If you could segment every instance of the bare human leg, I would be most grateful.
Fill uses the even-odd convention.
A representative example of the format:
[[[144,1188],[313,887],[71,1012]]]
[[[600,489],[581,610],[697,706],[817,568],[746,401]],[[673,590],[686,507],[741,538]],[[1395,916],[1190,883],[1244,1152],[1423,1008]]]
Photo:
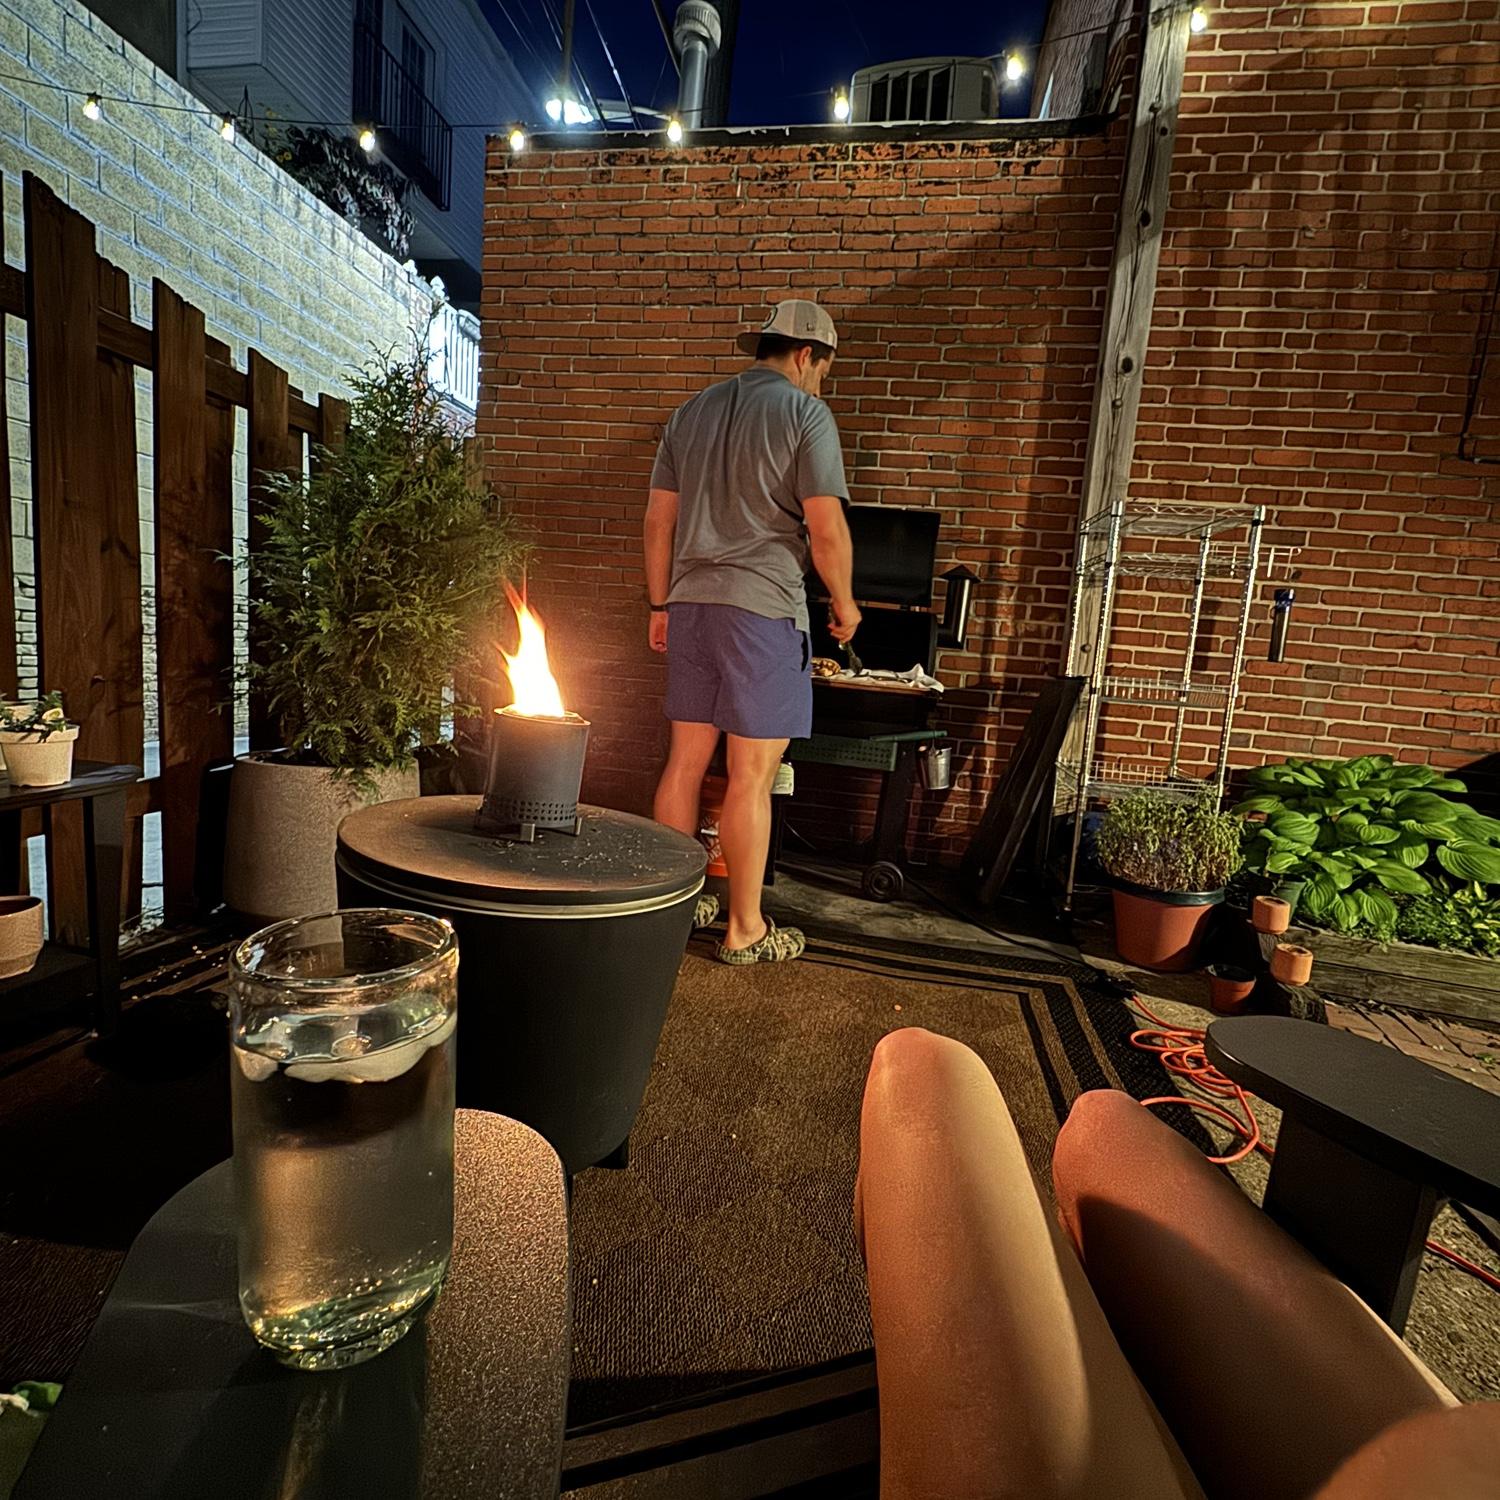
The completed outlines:
[[[887,1034],[876,1049],[864,1095],[856,1215],[868,1269],[879,1381],[882,1500],[1012,1500],[1174,1500],[1202,1493],[1121,1352],[1075,1256],[1043,1205],[1000,1091],[980,1058],[961,1044],[917,1028]]]
[[[765,936],[767,928],[761,909],[761,894],[770,839],[771,789],[788,740],[750,739],[730,734],[727,741],[728,785],[720,825],[720,842],[729,876],[728,932],[724,947],[731,949],[748,948]]]
[[[653,815],[658,822],[693,837],[698,835],[701,787],[718,742],[720,731],[716,726],[706,723],[672,721],[668,760],[655,793]]]

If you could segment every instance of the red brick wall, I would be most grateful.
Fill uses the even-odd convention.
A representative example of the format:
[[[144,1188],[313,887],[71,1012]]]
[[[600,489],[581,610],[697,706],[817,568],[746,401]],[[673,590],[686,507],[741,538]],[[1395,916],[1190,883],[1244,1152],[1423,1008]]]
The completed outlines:
[[[646,648],[638,536],[652,455],[666,416],[696,389],[743,366],[732,339],[782,295],[814,295],[835,315],[842,342],[827,395],[839,422],[854,501],[940,507],[947,518],[938,569],[966,561],[984,574],[969,653],[945,653],[943,722],[962,738],[959,785],[947,798],[925,798],[916,820],[927,845],[957,849],[1024,717],[1024,691],[1055,666],[1060,650],[1074,515],[1119,171],[1114,148],[1097,139],[555,153],[491,158],[484,307],[484,399],[478,431],[492,445],[491,477],[537,535],[532,600],[546,617],[569,703],[594,721],[586,795],[618,806],[646,807],[665,741],[660,706],[664,667]],[[802,767],[797,824],[818,837],[842,836],[867,813],[871,776],[843,777]]]
[[[940,506],[949,520],[939,567],[965,560],[984,576],[972,650],[944,656],[945,722],[960,740],[956,791],[920,803],[917,848],[952,855],[1021,727],[1025,693],[1058,664],[1102,293],[1117,197],[1118,139],[565,152],[490,159],[481,434],[492,443],[492,477],[537,533],[534,600],[548,616],[570,700],[596,723],[587,794],[623,806],[645,807],[661,752],[661,665],[645,648],[637,531],[652,454],[664,417],[689,393],[738,367],[731,336],[778,296],[813,294],[832,309],[844,336],[829,399],[841,425],[855,500]],[[1279,8],[1230,0],[1192,45],[1132,494],[1140,498],[1265,504],[1278,547],[1268,585],[1292,583],[1299,595],[1286,663],[1264,661],[1270,587],[1258,598],[1235,760],[1385,748],[1456,765],[1500,746],[1500,472],[1455,457],[1493,265],[1500,188],[1500,25],[1492,0]],[[867,813],[866,785],[804,769],[797,819],[815,835],[847,831]],[[1145,598],[1114,665],[1138,673],[1155,665],[1175,626]],[[1223,646],[1229,616],[1221,607],[1203,647]]]
[[[1213,6],[1211,29],[1192,40],[1132,490],[1137,497],[1263,503],[1273,515],[1272,540],[1303,547],[1269,577],[1298,591],[1287,660],[1276,667],[1264,661],[1270,597],[1256,606],[1250,685],[1235,757],[1242,764],[1288,753],[1346,754],[1378,749],[1456,766],[1500,747],[1500,470],[1457,459],[1481,316],[1494,283],[1500,211],[1500,12],[1491,0],[1276,7],[1231,0]]]

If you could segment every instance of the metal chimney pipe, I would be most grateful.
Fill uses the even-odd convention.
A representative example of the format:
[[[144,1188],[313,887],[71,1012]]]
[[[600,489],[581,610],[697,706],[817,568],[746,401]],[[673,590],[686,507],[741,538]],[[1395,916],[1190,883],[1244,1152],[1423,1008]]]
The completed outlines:
[[[708,64],[718,50],[722,35],[721,21],[717,9],[707,0],[683,0],[675,14],[673,35],[680,57],[681,70],[677,117],[686,131],[697,128],[701,123]]]

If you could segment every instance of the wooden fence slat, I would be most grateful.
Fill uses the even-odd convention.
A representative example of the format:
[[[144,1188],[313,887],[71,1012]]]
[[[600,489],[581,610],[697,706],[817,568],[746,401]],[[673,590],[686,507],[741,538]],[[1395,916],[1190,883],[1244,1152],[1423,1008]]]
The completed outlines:
[[[135,366],[100,349],[96,368],[99,394],[99,498],[103,511],[103,626],[97,670],[102,677],[101,724],[88,750],[93,758],[142,766],[144,758],[144,702],[137,421]],[[138,819],[127,819],[123,856],[122,915],[127,919],[140,915],[142,831]],[[99,261],[100,307],[128,317],[130,311],[130,282],[127,273],[103,260]]]
[[[18,666],[13,559],[11,532],[12,525],[7,398],[3,364],[0,364],[0,697],[14,697],[18,691]],[[5,313],[16,312],[24,316],[24,304],[18,309],[0,307],[0,359],[4,354],[6,343]],[[4,257],[4,215],[0,213],[0,266]]]
[[[253,558],[265,539],[261,511],[264,504],[263,474],[272,473],[298,474],[301,467],[289,428],[289,389],[287,373],[252,348],[248,361],[248,432],[249,504],[248,550]],[[273,748],[277,742],[276,729],[261,694],[252,692],[250,703],[249,736],[251,749]],[[250,624],[249,654],[252,665],[265,662],[265,644],[258,639],[253,613]]]
[[[35,525],[39,674],[43,690],[62,689],[69,714],[81,723],[76,752],[86,757],[110,733],[97,709],[102,705],[105,520],[98,498],[102,480],[99,443],[77,440],[80,433],[96,436],[98,420],[98,353],[99,274],[93,225],[63,204],[45,184],[28,173],[23,184],[31,386],[31,448]],[[85,888],[78,836],[58,819],[50,846],[50,918],[54,937],[74,946],[87,940]]]
[[[223,709],[232,661],[231,510],[221,472],[216,472],[217,489],[210,486],[209,463],[211,450],[216,471],[222,471],[226,424],[230,452],[233,444],[233,409],[210,408],[206,384],[205,316],[159,279],[153,282],[155,479],[157,539],[157,666],[160,689],[160,757],[163,811],[161,832],[165,915],[170,923],[193,913],[198,819],[202,782],[207,766],[230,755],[233,723]]]
[[[316,441],[328,450],[338,451],[343,448],[350,417],[350,407],[348,401],[324,393],[318,400],[319,428]]]

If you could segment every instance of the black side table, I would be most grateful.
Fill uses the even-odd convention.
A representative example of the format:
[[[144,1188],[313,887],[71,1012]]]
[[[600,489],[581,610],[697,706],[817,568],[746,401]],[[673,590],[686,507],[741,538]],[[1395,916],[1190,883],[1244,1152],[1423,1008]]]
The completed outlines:
[[[188,1185],[154,1216],[136,1240],[14,1493],[14,1500],[261,1500],[282,1495],[307,1500],[538,1500],[558,1493],[571,1341],[567,1209],[561,1163],[540,1135],[502,1116],[460,1109],[456,1119],[454,1260],[437,1299],[397,1345],[362,1365],[344,1371],[306,1372],[285,1369],[254,1343],[238,1308],[231,1163],[224,1162]]]
[[[120,899],[125,839],[126,788],[142,779],[139,766],[75,761],[73,779],[53,787],[22,787],[0,777],[0,893],[18,893],[22,887],[21,814],[39,808],[46,830],[51,831],[51,808],[68,801],[82,801],[89,947],[83,951],[49,941],[32,970],[0,982],[0,1012],[10,1019],[61,1008],[92,996],[93,1023],[98,1036],[111,1037],[118,1028]]]

